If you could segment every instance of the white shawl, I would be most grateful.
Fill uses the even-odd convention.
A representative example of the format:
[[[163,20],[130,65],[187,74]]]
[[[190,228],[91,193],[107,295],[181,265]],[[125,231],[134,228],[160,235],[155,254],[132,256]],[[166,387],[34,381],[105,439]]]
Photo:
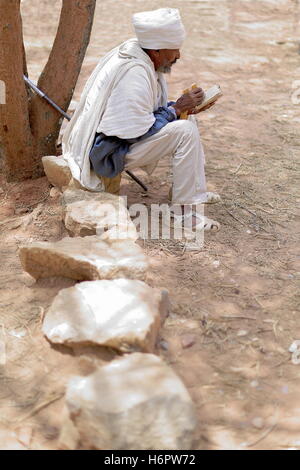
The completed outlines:
[[[87,82],[76,110],[64,133],[62,142],[63,156],[67,160],[74,179],[80,182],[82,186],[91,191],[103,191],[102,182],[90,167],[89,155],[97,130],[104,131],[101,121],[107,106],[110,97],[114,97],[114,89],[122,79],[128,71],[138,66],[135,71],[142,71],[143,81],[140,88],[143,89],[146,77],[148,93],[142,95],[147,103],[141,107],[141,103],[134,104],[136,100],[136,87],[132,87],[129,81],[126,87],[126,103],[133,103],[127,114],[124,106],[116,109],[112,106],[108,107],[116,112],[108,112],[103,121],[106,135],[116,135],[122,138],[133,138],[144,134],[152,125],[155,119],[153,113],[157,105],[158,89],[158,80],[159,80],[164,102],[167,103],[167,91],[165,79],[162,75],[156,73],[152,62],[147,54],[141,49],[136,39],[130,39],[104,56],[100,61]],[[115,98],[112,103],[117,102]],[[137,72],[137,76],[142,75]],[[149,95],[149,90],[153,93]]]

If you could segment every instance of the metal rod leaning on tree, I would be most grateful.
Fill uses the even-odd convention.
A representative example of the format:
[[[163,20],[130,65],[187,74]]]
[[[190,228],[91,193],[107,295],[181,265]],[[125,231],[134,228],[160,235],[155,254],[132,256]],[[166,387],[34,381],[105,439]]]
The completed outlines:
[[[69,121],[71,120],[71,117],[42,91],[30,80],[27,76],[23,75],[24,80],[30,88],[32,88],[40,97],[44,99],[54,108]],[[126,171],[126,172],[135,182],[141,186],[144,191],[148,191],[147,185],[146,187],[143,182],[131,172],[127,170]]]

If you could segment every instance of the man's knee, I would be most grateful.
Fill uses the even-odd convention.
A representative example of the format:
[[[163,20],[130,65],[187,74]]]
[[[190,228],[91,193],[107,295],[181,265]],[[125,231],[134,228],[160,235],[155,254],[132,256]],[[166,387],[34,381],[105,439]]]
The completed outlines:
[[[174,132],[174,135],[181,136],[192,137],[199,136],[199,132],[197,127],[192,121],[188,120],[176,120],[178,121],[174,121],[171,123],[172,127],[172,132]]]

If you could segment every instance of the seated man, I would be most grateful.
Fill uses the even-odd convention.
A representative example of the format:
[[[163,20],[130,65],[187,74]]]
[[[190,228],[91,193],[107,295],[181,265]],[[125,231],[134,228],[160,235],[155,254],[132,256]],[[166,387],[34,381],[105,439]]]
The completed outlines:
[[[197,88],[183,95],[175,102],[167,102],[167,87],[164,74],[170,72],[172,66],[180,57],[180,51],[185,35],[185,31],[180,18],[179,11],[175,9],[164,8],[154,11],[138,13],[133,16],[133,22],[137,38],[127,41],[103,57],[87,82],[77,109],[65,132],[63,140],[63,154],[68,161],[73,177],[89,190],[96,191],[103,190],[99,176],[114,177],[125,169],[143,168],[149,175],[153,172],[159,159],[168,156],[173,156],[173,183],[171,211],[175,212],[175,217],[192,217],[194,227],[199,223],[207,230],[218,230],[220,225],[216,222],[208,219],[203,223],[203,217],[192,211],[192,207],[198,204],[219,202],[219,195],[207,192],[204,167],[205,159],[197,126],[193,115],[198,112],[194,109],[204,100],[204,93],[201,88]],[[182,113],[187,111],[190,116],[188,120],[178,119]]]

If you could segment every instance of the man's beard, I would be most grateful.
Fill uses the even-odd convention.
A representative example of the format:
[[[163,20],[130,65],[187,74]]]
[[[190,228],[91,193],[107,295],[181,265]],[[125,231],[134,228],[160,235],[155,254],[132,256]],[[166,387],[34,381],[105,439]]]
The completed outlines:
[[[162,66],[158,68],[157,71],[158,72],[168,74],[172,73],[171,72],[171,68],[173,67],[169,66]]]

